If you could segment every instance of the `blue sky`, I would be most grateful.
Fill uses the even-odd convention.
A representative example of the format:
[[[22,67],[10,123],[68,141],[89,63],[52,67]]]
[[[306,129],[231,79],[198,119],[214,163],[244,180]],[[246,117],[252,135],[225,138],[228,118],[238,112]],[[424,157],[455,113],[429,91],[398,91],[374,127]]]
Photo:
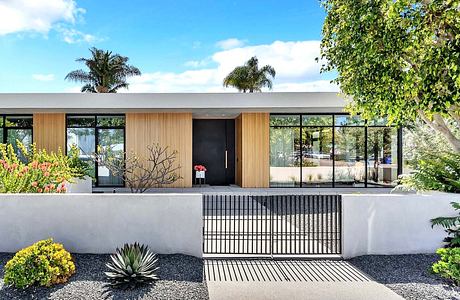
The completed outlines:
[[[131,63],[141,69],[143,75],[130,80],[131,86],[128,92],[228,92],[221,85],[222,78],[234,67],[241,64],[253,55],[258,55],[261,64],[271,64],[278,72],[275,82],[274,91],[311,91],[334,90],[327,77],[319,74],[319,66],[313,59],[318,56],[324,12],[317,1],[270,0],[266,1],[209,1],[159,1],[133,0],[129,1],[87,0],[12,0],[0,2],[0,92],[77,92],[81,84],[63,81],[69,71],[82,67],[74,61],[77,57],[88,56],[88,48],[92,46],[113,51],[129,57]]]

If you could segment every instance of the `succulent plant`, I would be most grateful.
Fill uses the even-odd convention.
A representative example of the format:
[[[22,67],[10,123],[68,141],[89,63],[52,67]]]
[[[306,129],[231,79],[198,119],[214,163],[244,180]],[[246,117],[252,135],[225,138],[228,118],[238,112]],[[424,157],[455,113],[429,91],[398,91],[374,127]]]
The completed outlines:
[[[127,288],[132,288],[138,285],[155,282],[154,281],[159,279],[156,273],[159,269],[157,256],[145,245],[141,245],[137,242],[133,244],[125,244],[122,249],[117,248],[115,254],[111,255],[111,261],[106,264],[109,271],[105,273],[110,283],[108,284],[114,287]]]

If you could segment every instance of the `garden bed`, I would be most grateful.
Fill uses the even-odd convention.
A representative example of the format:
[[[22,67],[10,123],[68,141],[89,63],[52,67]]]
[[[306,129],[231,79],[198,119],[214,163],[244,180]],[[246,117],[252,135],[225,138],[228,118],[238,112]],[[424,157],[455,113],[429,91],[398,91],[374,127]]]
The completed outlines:
[[[440,258],[436,255],[390,255],[386,256],[374,255],[370,255],[353,258],[348,261],[368,274],[377,281],[385,285],[406,299],[412,300],[428,299],[426,300],[437,299],[460,299],[460,288],[452,285],[430,272],[431,265]]]
[[[103,273],[106,269],[105,265],[110,259],[109,255],[99,255],[77,254],[73,255],[76,267],[76,273],[73,275],[68,283],[49,288],[39,287],[33,287],[23,290],[19,290],[5,286],[2,279],[4,274],[4,267],[7,261],[12,258],[13,254],[5,253],[0,253],[0,299],[111,299],[208,299],[208,294],[206,285],[203,275],[203,262],[201,259],[184,255],[159,255],[160,268],[159,273],[160,280],[153,285],[146,286],[131,290],[125,291],[106,287],[107,282]]]

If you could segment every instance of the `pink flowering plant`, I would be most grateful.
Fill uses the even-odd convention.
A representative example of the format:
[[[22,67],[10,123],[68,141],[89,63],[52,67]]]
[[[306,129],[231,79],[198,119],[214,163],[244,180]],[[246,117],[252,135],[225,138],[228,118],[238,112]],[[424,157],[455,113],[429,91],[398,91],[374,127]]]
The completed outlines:
[[[61,150],[56,153],[47,153],[46,150],[37,150],[35,143],[28,150],[23,144],[18,141],[18,148],[26,162],[19,159],[17,154],[11,144],[0,144],[0,193],[66,193],[66,182],[71,182],[72,178],[78,177],[77,170],[73,169],[69,162],[70,158],[63,154]]]

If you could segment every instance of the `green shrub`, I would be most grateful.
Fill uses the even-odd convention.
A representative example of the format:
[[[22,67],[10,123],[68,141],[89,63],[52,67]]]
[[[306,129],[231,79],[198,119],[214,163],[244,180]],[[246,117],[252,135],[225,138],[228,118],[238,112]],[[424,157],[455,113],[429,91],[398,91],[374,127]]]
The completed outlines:
[[[456,247],[460,247],[460,215],[452,217],[438,217],[431,220],[432,227],[437,226],[442,226],[445,230],[448,235],[443,241],[446,243],[445,247],[450,248]],[[460,211],[460,203],[452,202],[451,203],[452,206],[457,212]]]
[[[432,190],[455,193],[460,193],[460,154],[447,152],[441,152],[439,153],[424,153],[419,155],[418,162],[414,167],[414,172],[401,178],[400,183],[403,188],[421,191]]]
[[[460,248],[442,248],[438,249],[436,253],[440,256],[440,260],[432,265],[432,271],[436,274],[451,281],[456,285],[460,285]]]
[[[52,285],[66,282],[75,271],[75,266],[72,260],[70,253],[65,250],[62,244],[54,243],[52,239],[47,239],[36,243],[19,251],[15,255],[6,265],[4,279],[5,284],[14,286],[18,288],[25,288],[35,284],[48,287]]]

